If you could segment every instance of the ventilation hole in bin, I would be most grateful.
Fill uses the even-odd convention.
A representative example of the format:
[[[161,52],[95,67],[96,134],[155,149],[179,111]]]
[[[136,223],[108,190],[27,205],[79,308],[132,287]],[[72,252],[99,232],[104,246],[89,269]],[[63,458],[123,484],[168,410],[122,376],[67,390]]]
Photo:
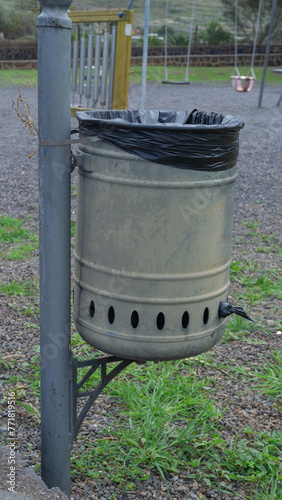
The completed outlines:
[[[131,324],[133,328],[137,328],[137,327],[139,323],[139,315],[137,311],[135,310],[134,310],[131,315]]]
[[[108,311],[108,320],[110,324],[113,324],[115,319],[115,311],[113,307],[111,305]]]
[[[89,310],[91,318],[93,318],[95,313],[95,304],[93,300],[91,300],[90,306]]]
[[[161,312],[160,312],[157,317],[157,322],[156,320],[157,326],[157,328],[160,330],[162,330],[164,326],[165,322],[165,317],[163,313]]]
[[[203,317],[203,321],[205,325],[206,325],[209,319],[209,309],[206,307],[204,311]]]
[[[186,311],[183,313],[182,320],[182,325],[183,329],[186,329],[188,327],[189,321],[189,315],[188,311]]]

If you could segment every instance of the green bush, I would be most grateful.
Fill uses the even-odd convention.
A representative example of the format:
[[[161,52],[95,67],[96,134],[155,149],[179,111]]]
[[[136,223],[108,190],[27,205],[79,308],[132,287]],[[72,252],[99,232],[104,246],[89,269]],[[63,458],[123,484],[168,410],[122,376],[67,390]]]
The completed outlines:
[[[189,36],[185,34],[178,33],[168,37],[168,44],[174,46],[184,46],[188,45],[189,40]]]
[[[165,35],[166,30],[166,26],[164,25],[162,25],[157,31],[159,36],[160,36],[164,37]],[[174,31],[173,27],[168,25],[167,28],[167,32],[168,36],[174,35]]]
[[[15,10],[9,7],[0,6],[0,31],[4,33],[4,37],[8,39],[17,39],[21,37],[25,37],[27,35],[36,35],[36,21],[37,13],[25,10]]]
[[[209,24],[201,34],[200,37],[203,41],[209,45],[215,45],[232,43],[233,41],[233,36],[227,31],[223,28],[219,22],[215,21],[211,21]]]

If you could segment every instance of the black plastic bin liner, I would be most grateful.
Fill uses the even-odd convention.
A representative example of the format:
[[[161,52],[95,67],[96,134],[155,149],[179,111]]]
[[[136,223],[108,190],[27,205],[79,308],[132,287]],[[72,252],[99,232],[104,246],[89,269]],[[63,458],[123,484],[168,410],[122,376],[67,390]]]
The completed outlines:
[[[142,158],[146,160],[178,168],[207,171],[217,171],[229,169],[236,164],[239,148],[239,131],[244,125],[243,121],[232,116],[200,111],[194,109],[189,111],[127,110],[109,110],[101,111],[97,110],[78,112],[77,117],[79,124],[78,131],[84,135],[96,136],[103,141]]]

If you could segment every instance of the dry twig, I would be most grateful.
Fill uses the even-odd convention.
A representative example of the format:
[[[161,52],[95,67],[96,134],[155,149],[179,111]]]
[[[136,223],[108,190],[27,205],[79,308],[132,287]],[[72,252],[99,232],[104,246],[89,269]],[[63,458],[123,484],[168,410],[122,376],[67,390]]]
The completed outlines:
[[[21,88],[19,88],[18,93],[16,100],[12,99],[12,108],[16,113],[19,119],[23,122],[25,126],[31,134],[31,135],[38,136],[38,131],[31,117],[28,103],[25,100],[22,96],[21,92]],[[38,147],[37,150],[28,157],[29,159],[38,151]]]

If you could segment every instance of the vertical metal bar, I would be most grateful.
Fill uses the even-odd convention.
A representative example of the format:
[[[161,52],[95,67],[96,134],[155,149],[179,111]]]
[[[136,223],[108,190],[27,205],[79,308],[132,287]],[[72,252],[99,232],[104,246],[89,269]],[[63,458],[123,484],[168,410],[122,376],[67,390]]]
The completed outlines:
[[[166,81],[168,80],[167,61],[167,54],[168,36],[168,0],[166,0],[165,11],[165,63],[164,80]]]
[[[70,455],[69,451],[70,427],[69,365],[70,361],[70,175],[70,145],[53,145],[57,141],[70,141],[71,61],[71,22],[66,12],[72,0],[40,0],[42,11],[37,20],[38,60],[38,108],[39,130],[39,206],[40,224],[39,228],[40,242],[40,349],[41,371],[41,438],[42,478],[49,488],[58,486],[65,494],[70,495]]]
[[[71,394],[72,398],[71,403],[71,416],[70,414],[71,422],[71,438],[73,439],[77,432],[77,402],[78,398],[77,377],[78,370],[77,367],[77,359],[73,357],[72,358],[72,368],[71,377],[72,375],[71,381],[72,379],[71,388]]]
[[[253,48],[252,58],[251,62],[251,66],[252,76],[255,76],[253,70],[255,56],[257,40],[259,28],[260,19],[262,4],[262,0],[260,0],[256,26],[254,43]]]
[[[113,96],[114,80],[115,62],[116,44],[117,28],[115,23],[112,27],[111,49],[110,60],[110,73],[109,86],[108,107],[110,109],[112,109],[113,103]]]
[[[102,69],[101,90],[101,95],[100,102],[103,107],[106,103],[106,99],[107,77],[108,72],[109,42],[109,33],[107,25],[104,30],[104,41],[103,50]]]
[[[87,100],[87,108],[89,105],[89,100],[91,96],[92,73],[93,53],[93,36],[91,33],[88,37],[87,61],[86,85],[86,93],[85,93]]]
[[[146,86],[147,63],[148,49],[148,42],[149,24],[150,2],[150,0],[145,0],[145,20],[143,46],[143,52],[142,73],[141,95],[141,110],[144,110],[145,106]]]
[[[271,44],[272,35],[274,22],[275,15],[277,4],[277,0],[273,0],[272,6],[271,19],[269,27],[269,31],[268,36],[266,48],[264,62],[263,73],[260,88],[260,92],[259,96],[258,107],[261,107],[262,100],[264,88],[266,73],[268,65],[268,62]]]
[[[73,56],[72,75],[72,85],[73,99],[73,103],[74,105],[75,93],[77,89],[77,79],[78,59],[78,40],[77,38],[78,30],[76,25],[76,38],[74,42],[73,43]]]
[[[86,48],[85,31],[85,27],[83,27],[83,36],[80,41],[80,58],[79,79],[79,86],[80,104],[81,106],[82,101],[82,97],[84,93],[84,88],[85,68]]]
[[[103,363],[102,361],[101,366],[101,380],[103,384],[106,378],[107,372],[107,368],[106,363]]]
[[[95,50],[95,59],[94,80],[93,101],[93,105],[94,105],[98,102],[99,94],[99,80],[100,74],[99,76],[100,70],[100,64],[101,44],[101,36],[100,25],[96,33]]]
[[[191,48],[192,38],[194,19],[194,14],[195,4],[195,0],[193,0],[190,27],[189,39],[188,48],[187,61],[186,66],[185,81],[189,82],[188,81],[188,75],[190,58]]]
[[[238,10],[238,0],[235,0],[235,38],[235,68],[237,71],[238,76],[239,74],[237,67],[237,28]]]

